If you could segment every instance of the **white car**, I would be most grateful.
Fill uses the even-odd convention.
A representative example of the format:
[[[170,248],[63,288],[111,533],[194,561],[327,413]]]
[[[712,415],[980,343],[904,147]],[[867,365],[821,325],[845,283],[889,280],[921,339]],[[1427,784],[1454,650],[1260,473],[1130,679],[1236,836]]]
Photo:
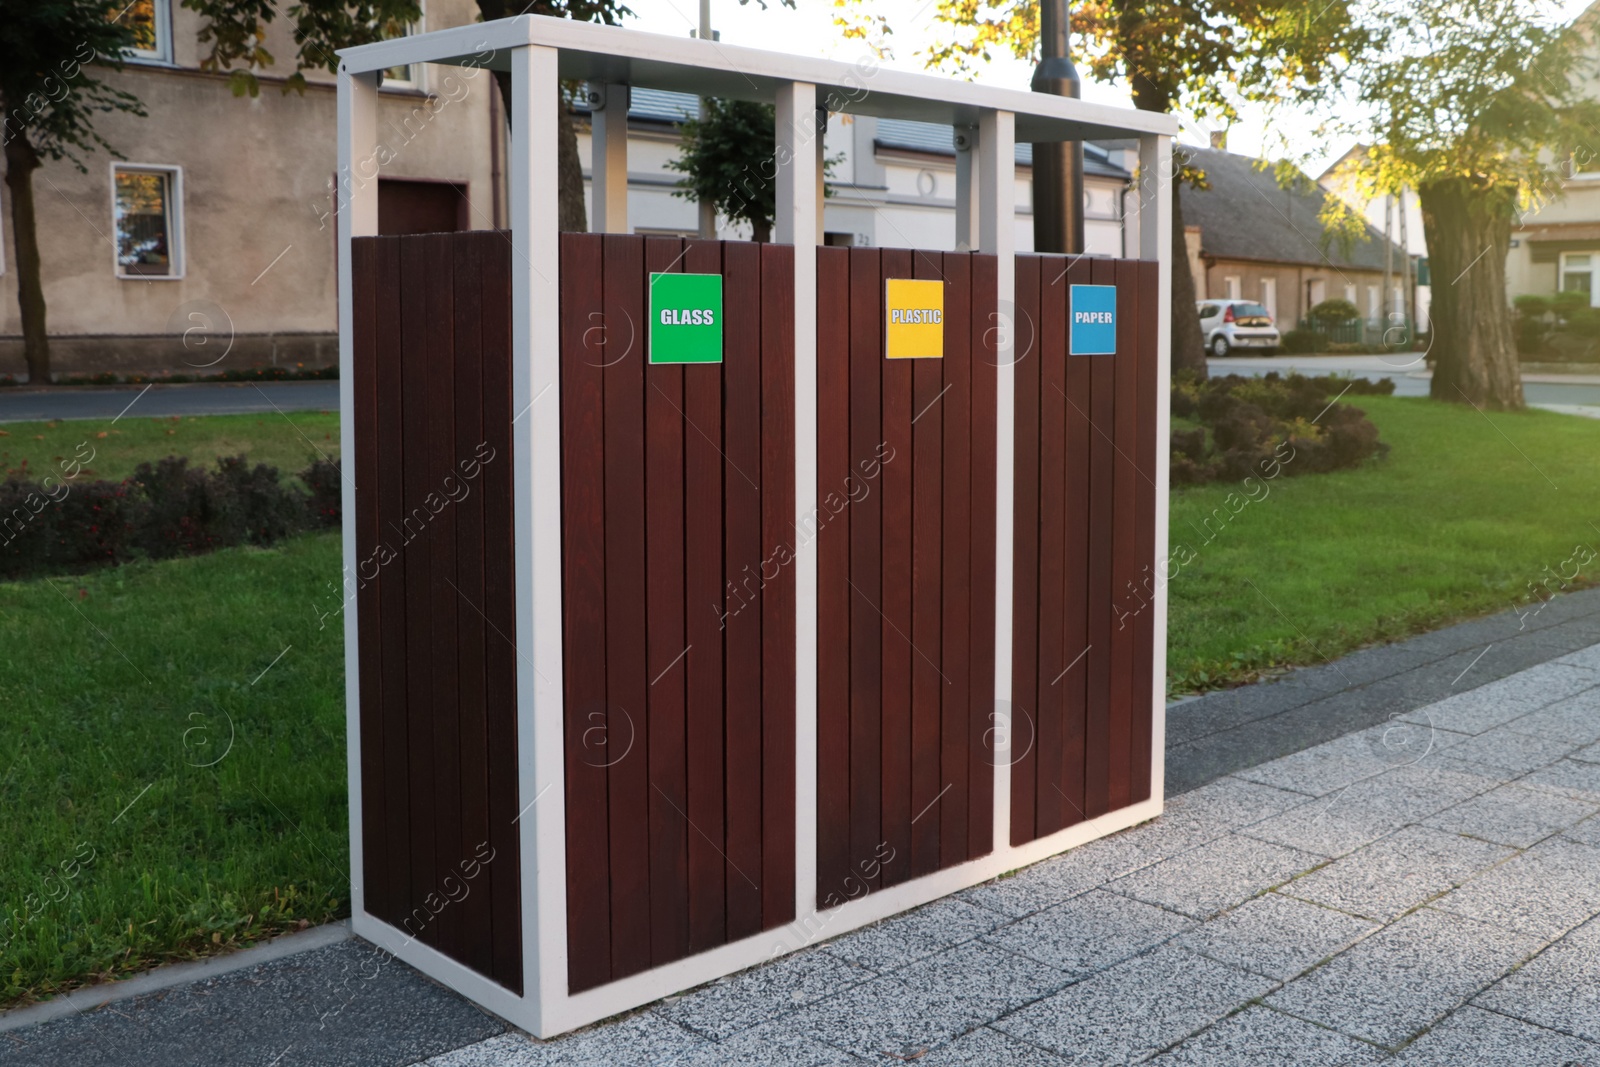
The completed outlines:
[[[1266,308],[1257,302],[1239,299],[1197,301],[1202,334],[1209,353],[1218,358],[1226,356],[1234,349],[1262,355],[1275,355],[1280,343],[1280,334]]]

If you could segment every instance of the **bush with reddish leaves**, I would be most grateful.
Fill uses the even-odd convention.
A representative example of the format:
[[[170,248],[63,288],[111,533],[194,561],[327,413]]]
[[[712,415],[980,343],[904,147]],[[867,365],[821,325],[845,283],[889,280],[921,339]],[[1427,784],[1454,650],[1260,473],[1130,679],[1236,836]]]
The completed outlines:
[[[215,471],[190,467],[186,458],[172,457],[138,466],[133,476],[122,482],[50,479],[40,483],[15,479],[0,484],[0,580],[82,572],[103,565],[116,565],[140,558],[159,559],[198,554],[240,544],[267,545],[304,530],[339,526],[339,464],[321,459],[300,475],[309,492],[281,483],[277,469],[260,463],[252,466],[241,456],[219,458]]]

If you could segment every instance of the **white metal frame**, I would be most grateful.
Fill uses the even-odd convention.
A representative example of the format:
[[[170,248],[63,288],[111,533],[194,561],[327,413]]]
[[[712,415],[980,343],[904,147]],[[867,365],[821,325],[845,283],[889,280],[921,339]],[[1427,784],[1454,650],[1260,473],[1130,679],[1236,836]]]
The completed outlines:
[[[183,169],[180,165],[159,164],[112,160],[109,165],[109,190],[112,221],[112,253],[114,276],[120,280],[151,281],[175,281],[184,279],[186,271],[186,242],[184,230]],[[166,174],[168,180],[167,215],[169,264],[172,269],[166,274],[126,273],[120,261],[120,251],[117,241],[118,228],[116,179],[119,171]]]
[[[958,169],[958,217],[969,242],[998,257],[997,569],[995,713],[1002,727],[1009,715],[1011,660],[1014,361],[1029,356],[1014,349],[1015,141],[1134,137],[1140,140],[1139,256],[1160,262],[1158,433],[1166,435],[1170,334],[1171,140],[1178,127],[1173,118],[1052,96],[557,19],[523,16],[343,50],[339,75],[339,269],[342,408],[352,407],[350,239],[376,233],[377,71],[407,63],[467,64],[511,71],[515,107],[508,157],[513,264],[513,361],[517,630],[518,657],[535,669],[518,671],[518,741],[524,993],[516,995],[366,912],[362,884],[358,671],[346,670],[353,930],[519,1027],[547,1038],[908,909],[1152,817],[1164,808],[1164,671],[1153,672],[1152,798],[1019,847],[1009,845],[1010,773],[1002,759],[994,777],[994,850],[985,856],[825,910],[817,907],[816,547],[803,538],[796,556],[796,919],[793,923],[579,994],[567,990],[561,563],[559,509],[534,503],[560,500],[560,450],[557,178],[555,156],[557,86],[561,80],[586,80],[599,92],[593,189],[596,230],[626,232],[626,95],[629,84],[772,102],[777,112],[775,240],[795,245],[796,524],[807,522],[816,504],[816,318],[816,259],[804,251],[819,242],[820,109],[942,122],[968,137],[967,165]],[[1153,605],[1156,663],[1165,663],[1166,597],[1159,582]],[[1166,494],[1157,491],[1156,546],[1164,557],[1168,522]],[[347,663],[357,655],[357,605],[344,611]],[[341,424],[343,454],[355,455],[353,419]],[[1157,448],[1157,486],[1167,485],[1168,457]],[[344,558],[355,559],[354,524],[345,524]],[[344,507],[355,513],[354,486],[346,477]]]
[[[172,65],[174,61],[172,26],[172,0],[152,0],[152,26],[155,36],[155,47],[150,49],[130,48],[123,54],[124,61],[129,63],[159,65]]]

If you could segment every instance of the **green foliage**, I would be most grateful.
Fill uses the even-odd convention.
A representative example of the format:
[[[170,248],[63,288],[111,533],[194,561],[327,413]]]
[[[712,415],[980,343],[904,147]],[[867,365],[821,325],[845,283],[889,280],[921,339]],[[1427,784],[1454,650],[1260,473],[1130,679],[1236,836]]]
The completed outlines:
[[[680,155],[667,166],[685,175],[672,195],[687,199],[712,202],[719,214],[733,221],[751,224],[754,241],[769,241],[776,210],[775,157],[777,136],[774,106],[748,101],[707,98],[703,116],[685,119],[681,126]],[[824,160],[825,173],[831,172],[838,158]]]
[[[1513,305],[1519,313],[1525,316],[1541,316],[1549,313],[1553,308],[1555,303],[1552,297],[1536,294],[1526,294],[1513,297]]]
[[[113,149],[93,128],[97,114],[112,111],[146,114],[134,95],[110,86],[90,72],[122,69],[124,52],[136,42],[135,28],[125,19],[116,19],[119,9],[126,15],[126,5],[98,0],[41,0],[4,6],[5,30],[0,35],[0,108],[3,112],[3,141],[24,140],[40,158],[71,161],[83,170],[79,153],[100,148],[112,153]]]
[[[1590,307],[1590,299],[1589,294],[1575,291],[1565,290],[1556,293],[1551,299],[1551,309],[1559,315],[1565,315]]]
[[[1293,355],[1322,353],[1327,350],[1329,343],[1327,335],[1311,329],[1296,328],[1282,334],[1280,346],[1284,353]]]
[[[1327,326],[1335,326],[1360,318],[1359,309],[1350,301],[1340,298],[1323,300],[1309,310],[1308,317],[1313,322]]]

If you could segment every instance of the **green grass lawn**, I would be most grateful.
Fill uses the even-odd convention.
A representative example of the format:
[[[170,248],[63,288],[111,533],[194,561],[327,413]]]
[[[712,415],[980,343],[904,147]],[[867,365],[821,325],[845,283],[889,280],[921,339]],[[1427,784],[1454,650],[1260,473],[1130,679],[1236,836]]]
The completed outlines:
[[[85,577],[0,583],[0,810],[0,1003],[41,995],[80,982],[244,942],[306,922],[324,922],[348,907],[342,624],[334,614],[323,627],[318,613],[338,608],[339,537],[335,532],[295,537],[274,549],[230,549],[208,556],[104,570]]]
[[[0,479],[12,477],[36,479],[57,471],[59,463],[90,454],[83,446],[94,449],[82,477],[117,481],[130,475],[138,464],[171,455],[189,456],[192,465],[212,465],[218,456],[247,453],[252,460],[278,467],[284,475],[299,473],[321,454],[333,459],[339,452],[339,421],[337,413],[293,412],[283,415],[278,413],[150,419],[127,416],[114,423],[89,420],[66,420],[55,422],[7,423],[0,426]]]
[[[1170,541],[1174,554],[1186,545],[1195,558],[1169,581],[1169,686],[1176,691],[1213,687],[1277,665],[1315,663],[1361,646],[1432,629],[1447,622],[1527,603],[1528,589],[1561,568],[1579,545],[1600,546],[1600,421],[1542,412],[1480,414],[1470,408],[1415,399],[1353,397],[1350,402],[1368,412],[1393,452],[1359,470],[1275,480],[1235,513],[1224,501],[1241,487],[1222,484],[1173,492]],[[1580,574],[1580,584],[1591,578],[1598,560]],[[1205,523],[1219,509],[1229,518]]]

